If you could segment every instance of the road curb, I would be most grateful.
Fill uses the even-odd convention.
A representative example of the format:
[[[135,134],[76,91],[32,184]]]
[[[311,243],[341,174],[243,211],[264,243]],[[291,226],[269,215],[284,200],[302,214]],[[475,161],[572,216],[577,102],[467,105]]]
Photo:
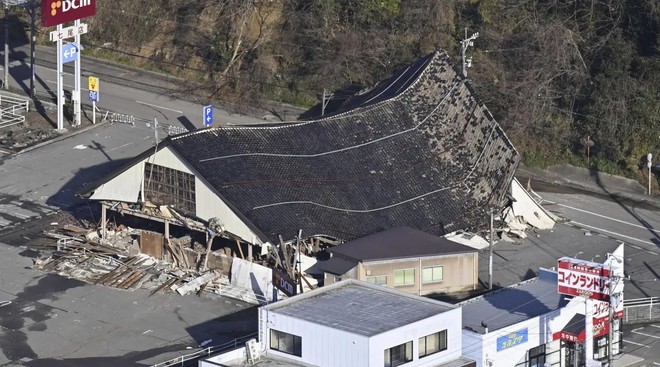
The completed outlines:
[[[88,131],[98,127],[106,125],[110,121],[106,120],[100,122],[96,124],[89,125],[83,128],[68,132],[59,136],[39,143],[21,150],[15,153],[14,156],[17,156],[41,148],[50,144],[58,142],[77,135]]]

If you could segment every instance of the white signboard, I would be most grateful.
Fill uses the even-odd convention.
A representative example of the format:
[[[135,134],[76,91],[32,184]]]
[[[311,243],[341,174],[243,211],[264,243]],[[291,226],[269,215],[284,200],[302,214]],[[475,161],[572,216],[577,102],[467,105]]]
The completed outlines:
[[[88,25],[85,23],[81,23],[80,26],[72,26],[64,28],[60,31],[54,31],[50,32],[50,40],[54,42],[65,39],[74,37],[78,35],[84,34],[88,32]]]

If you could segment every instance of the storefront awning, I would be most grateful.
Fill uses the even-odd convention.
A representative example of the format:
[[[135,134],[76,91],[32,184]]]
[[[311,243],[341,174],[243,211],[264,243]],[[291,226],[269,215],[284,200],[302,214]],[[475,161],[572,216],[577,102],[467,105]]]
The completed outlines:
[[[562,330],[553,334],[553,340],[562,340],[572,342],[585,342],[585,316],[581,314],[575,314],[565,326]]]

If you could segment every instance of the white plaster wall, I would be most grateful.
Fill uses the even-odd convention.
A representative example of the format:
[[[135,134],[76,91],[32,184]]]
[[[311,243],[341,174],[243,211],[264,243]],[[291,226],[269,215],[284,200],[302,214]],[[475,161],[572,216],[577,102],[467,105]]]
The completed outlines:
[[[246,241],[258,244],[262,243],[257,235],[215,194],[207,183],[197,175],[193,171],[170,147],[164,147],[155,154],[148,157],[100,187],[95,191],[91,198],[98,200],[111,200],[131,202],[137,202],[137,193],[141,188],[145,162],[159,165],[195,175],[196,201],[196,215],[205,220],[215,217],[220,218],[227,231],[239,236]]]
[[[515,216],[522,216],[526,222],[535,227],[541,229],[552,229],[555,223],[554,219],[541,206],[536,203],[522,185],[514,178],[511,185],[512,189],[512,195],[515,200],[512,205],[513,212]]]
[[[517,363],[525,360],[528,350],[543,344],[550,343],[546,348],[546,353],[550,353],[554,349],[559,347],[559,343],[552,343],[554,333],[560,331],[576,313],[584,314],[585,309],[584,300],[573,298],[564,308],[536,317],[518,323],[486,334],[479,334],[466,329],[463,330],[463,355],[477,361],[477,366],[487,366],[486,361],[492,361],[492,367],[511,367]],[[497,352],[497,339],[526,328],[528,332],[528,338],[526,342]]]
[[[462,308],[457,308],[417,322],[371,337],[369,343],[369,363],[363,366],[383,367],[384,363],[384,351],[389,348],[398,345],[411,341],[413,342],[413,361],[407,363],[404,365],[412,367],[435,366],[452,360],[461,356],[462,346],[461,322],[462,318]],[[447,329],[447,350],[419,359],[418,338]]]
[[[324,367],[338,367],[369,366],[369,343],[367,337],[339,330],[283,315],[261,309],[267,329],[262,335],[265,339],[266,353],[291,360]],[[302,357],[297,357],[270,349],[270,329],[274,329],[301,337]]]
[[[196,176],[195,180],[196,194],[196,215],[204,220],[208,220],[213,217],[220,218],[226,230],[236,235],[240,236],[243,240],[257,244],[262,243],[254,232],[226,205],[224,201],[219,198],[206,184],[203,180]]]
[[[144,162],[139,162],[101,186],[96,189],[90,198],[94,200],[108,200],[135,203],[138,199],[139,194],[141,190],[141,185],[143,178]]]

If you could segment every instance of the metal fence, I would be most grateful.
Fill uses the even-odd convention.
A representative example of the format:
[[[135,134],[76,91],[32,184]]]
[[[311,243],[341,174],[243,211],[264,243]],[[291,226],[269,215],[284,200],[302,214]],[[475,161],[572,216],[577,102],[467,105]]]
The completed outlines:
[[[651,297],[647,298],[643,298],[626,300],[624,302],[624,317],[623,322],[626,324],[642,323],[660,320],[660,297]]]
[[[0,94],[0,128],[6,127],[22,123],[25,121],[24,113],[29,112],[29,100],[26,99],[13,97]]]
[[[190,362],[216,354],[237,349],[243,346],[249,340],[257,337],[257,332],[243,336],[226,343],[219,345],[209,347],[184,355],[171,359],[167,361],[152,365],[151,367],[159,367],[182,366],[187,362]]]

